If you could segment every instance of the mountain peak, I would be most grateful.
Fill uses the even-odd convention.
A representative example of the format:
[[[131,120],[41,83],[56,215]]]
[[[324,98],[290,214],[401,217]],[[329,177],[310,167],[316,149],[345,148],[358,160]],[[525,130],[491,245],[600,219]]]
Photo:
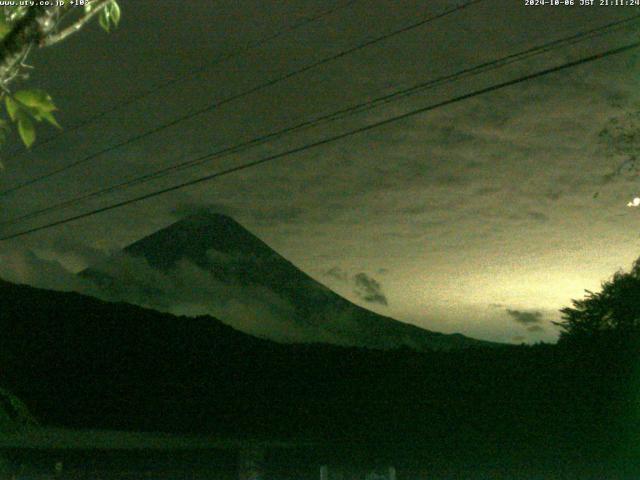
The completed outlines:
[[[233,218],[223,213],[202,212],[200,213],[195,213],[187,216],[181,219],[172,225],[207,225],[228,224],[232,224],[240,226]]]
[[[187,230],[201,233],[201,230],[208,229],[208,230],[228,233],[230,231],[242,232],[245,234],[251,235],[243,226],[230,216],[222,213],[215,213],[203,212],[189,215],[182,218],[173,223],[156,233],[166,230],[174,233],[178,230]]]
[[[248,254],[261,257],[272,257],[277,254],[269,247],[229,216],[221,213],[197,213],[186,217],[126,247],[125,252],[134,256],[146,258],[151,265],[162,268],[169,268],[176,264],[180,259],[186,258],[199,265],[208,264],[207,253],[212,250],[229,254]]]

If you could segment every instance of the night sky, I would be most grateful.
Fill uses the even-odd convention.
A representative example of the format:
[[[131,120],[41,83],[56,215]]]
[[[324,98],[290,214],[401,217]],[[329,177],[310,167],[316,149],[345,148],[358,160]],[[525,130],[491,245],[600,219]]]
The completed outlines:
[[[195,210],[226,212],[307,273],[349,299],[371,310],[433,330],[507,342],[554,341],[558,332],[549,321],[559,319],[558,309],[633,261],[639,254],[638,210],[626,206],[640,191],[632,159],[639,144],[640,101],[638,49],[468,100],[210,182],[0,244],[0,275],[7,279],[52,288],[68,288],[67,275]],[[360,0],[306,26],[192,76],[187,75],[256,40],[345,2],[324,0],[287,2],[230,1],[122,0],[122,25],[109,36],[94,25],[58,46],[36,52],[30,59],[35,68],[28,85],[44,88],[56,99],[63,133],[42,126],[38,139],[57,138],[25,154],[15,138],[4,149],[1,191],[166,122],[362,42],[460,3],[451,1]],[[225,105],[43,181],[0,198],[0,222],[37,209],[387,93],[639,13],[639,7],[530,7],[521,0],[488,0]],[[26,222],[0,226],[4,235],[317,140],[323,137],[637,40],[637,25],[435,89],[149,183]],[[177,82],[75,131],[68,130],[86,119],[176,78]]]

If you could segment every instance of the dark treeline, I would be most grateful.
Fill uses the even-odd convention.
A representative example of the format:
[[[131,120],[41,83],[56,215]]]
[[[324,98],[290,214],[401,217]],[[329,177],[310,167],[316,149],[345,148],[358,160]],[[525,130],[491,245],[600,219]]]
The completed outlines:
[[[342,454],[365,448],[379,456],[461,459],[496,458],[568,462],[616,462],[627,464],[634,457],[639,423],[640,358],[637,335],[609,336],[593,341],[564,341],[557,345],[515,346],[420,353],[409,350],[382,351],[319,345],[283,345],[245,335],[210,317],[184,318],[125,304],[108,303],[77,294],[54,292],[0,282],[0,326],[3,332],[0,353],[0,384],[22,399],[42,424],[71,427],[202,433],[233,437],[316,440]]]

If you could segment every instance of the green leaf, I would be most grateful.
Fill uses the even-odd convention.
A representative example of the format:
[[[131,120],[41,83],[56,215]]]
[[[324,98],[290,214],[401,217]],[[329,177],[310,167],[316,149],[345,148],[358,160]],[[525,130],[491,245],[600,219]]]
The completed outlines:
[[[107,32],[111,31],[110,30],[110,15],[109,10],[106,6],[101,12],[99,16],[99,23],[102,28]]]
[[[35,141],[36,136],[35,129],[33,122],[28,116],[22,112],[19,112],[17,124],[19,134],[23,142],[27,148],[31,147]]]
[[[3,19],[5,18],[0,18],[0,38],[2,38],[8,34],[11,30],[11,26],[8,22]]]
[[[99,18],[99,24],[106,32],[110,32],[112,26],[117,27],[120,21],[121,15],[121,10],[119,5],[116,0],[112,0],[112,1],[105,5],[100,13]]]
[[[38,112],[51,112],[57,110],[50,95],[43,90],[35,89],[30,89],[28,90],[21,90],[14,93],[14,98],[22,104],[35,110]]]
[[[110,15],[113,25],[117,27],[120,21],[121,15],[121,10],[119,5],[116,0],[113,0],[107,7],[111,9],[110,14]]]
[[[62,128],[55,118],[51,112],[45,112],[42,114],[42,118],[50,124],[59,129],[63,129]]]
[[[8,94],[5,98],[5,103],[8,114],[12,121],[15,121],[16,119],[17,112],[19,111],[19,107],[18,103],[10,96]]]
[[[87,14],[91,12],[93,8],[93,3],[91,2],[87,2],[86,4],[85,2],[84,8],[85,14]]]

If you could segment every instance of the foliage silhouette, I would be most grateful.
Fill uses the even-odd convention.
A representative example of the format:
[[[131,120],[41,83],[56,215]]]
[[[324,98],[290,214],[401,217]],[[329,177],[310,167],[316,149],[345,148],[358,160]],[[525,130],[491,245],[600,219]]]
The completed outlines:
[[[618,271],[611,278],[603,283],[599,292],[586,291],[585,299],[572,300],[573,307],[562,308],[562,321],[554,323],[562,328],[559,343],[610,342],[635,342],[639,339],[640,327],[640,257],[634,263],[630,272]]]

